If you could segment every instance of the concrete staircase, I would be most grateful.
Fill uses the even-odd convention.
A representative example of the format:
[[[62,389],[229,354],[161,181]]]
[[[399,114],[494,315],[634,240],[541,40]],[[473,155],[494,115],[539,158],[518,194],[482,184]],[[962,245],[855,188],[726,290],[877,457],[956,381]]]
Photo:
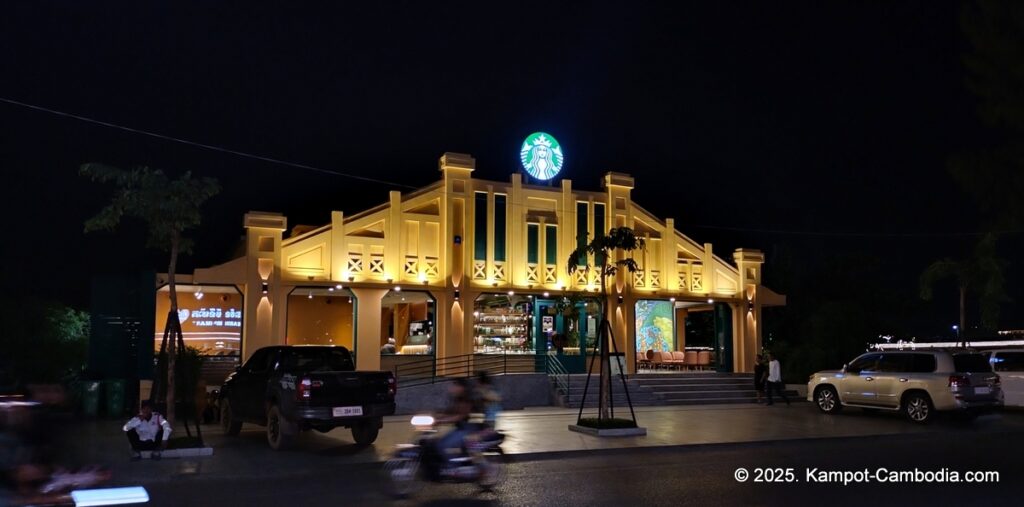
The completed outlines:
[[[711,372],[693,372],[689,373],[640,374],[628,377],[627,382],[630,397],[634,406],[696,405],[706,404],[729,404],[752,403],[756,402],[756,395],[751,374],[734,374]],[[580,407],[587,375],[569,375],[569,392],[556,392],[555,396],[562,406],[576,408]],[[627,407],[626,399],[621,380],[617,377],[612,378],[612,400],[615,407]],[[591,378],[585,407],[596,407],[598,403],[598,385],[599,379],[596,375]],[[790,397],[791,401],[799,399],[795,391],[790,390],[785,393]]]

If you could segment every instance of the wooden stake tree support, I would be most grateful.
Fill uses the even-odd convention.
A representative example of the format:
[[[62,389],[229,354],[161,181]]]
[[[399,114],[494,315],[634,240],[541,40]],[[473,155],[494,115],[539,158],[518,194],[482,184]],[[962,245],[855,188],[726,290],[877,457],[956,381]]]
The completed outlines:
[[[631,274],[639,269],[635,260],[629,257],[614,260],[613,255],[625,254],[644,247],[644,241],[636,237],[631,228],[612,228],[606,235],[599,235],[585,245],[579,247],[569,255],[567,270],[570,277],[582,268],[588,275],[592,268],[588,259],[593,258],[600,280],[602,299],[601,303],[602,315],[599,327],[599,354],[592,355],[576,424],[569,426],[570,430],[601,436],[626,436],[646,434],[646,430],[638,426],[622,365],[619,361],[618,376],[622,384],[631,419],[615,419],[614,404],[611,389],[611,350],[615,350],[618,359],[618,352],[609,318],[608,290],[607,285],[608,278],[614,276],[623,268]],[[582,418],[596,361],[600,356],[600,369],[597,418],[592,420]]]
[[[80,167],[80,174],[98,182],[115,184],[116,190],[110,203],[85,223],[85,232],[115,229],[125,215],[143,221],[148,229],[147,246],[169,251],[168,279],[170,307],[160,349],[156,375],[150,401],[165,400],[167,420],[173,424],[177,399],[176,380],[181,380],[185,387],[192,390],[184,394],[185,424],[187,436],[192,437],[187,418],[194,417],[197,436],[202,443],[200,419],[195,406],[195,388],[199,379],[193,378],[185,360],[187,353],[178,316],[178,304],[176,288],[176,266],[179,253],[190,253],[192,242],[182,236],[184,232],[199,225],[201,220],[200,208],[204,202],[219,192],[219,184],[213,178],[192,178],[190,171],[172,179],[161,171],[141,166],[128,171],[100,164],[86,164]]]

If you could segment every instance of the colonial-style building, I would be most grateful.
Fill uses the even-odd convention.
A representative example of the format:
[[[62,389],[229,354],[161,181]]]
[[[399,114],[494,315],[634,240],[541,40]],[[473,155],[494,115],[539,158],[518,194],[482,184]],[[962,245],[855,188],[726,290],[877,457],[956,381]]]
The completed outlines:
[[[646,240],[645,249],[631,253],[642,270],[620,273],[610,286],[608,302],[617,344],[632,371],[637,351],[709,349],[719,370],[749,372],[761,344],[762,307],[783,304],[785,299],[761,285],[764,256],[759,250],[738,249],[725,256],[716,255],[710,243],[699,244],[676,230],[674,220],[657,218],[631,200],[634,179],[626,174],[606,173],[598,191],[577,189],[569,179],[556,186],[525,185],[521,173],[504,182],[474,179],[475,159],[468,155],[447,152],[439,159],[440,181],[410,193],[390,192],[386,203],[351,216],[332,210],[330,222],[320,227],[297,226],[289,231],[286,216],[254,211],[244,216],[246,239],[244,255],[224,264],[196,271],[181,282],[183,328],[189,343],[211,352],[239,352],[244,360],[262,345],[330,342],[352,348],[359,369],[390,368],[396,361],[482,354],[562,354],[569,358],[594,345],[599,305],[580,303],[574,315],[556,304],[569,294],[601,295],[594,271],[566,272],[568,256],[582,242],[613,227],[629,227]],[[157,334],[162,333],[167,297],[166,286],[158,291]],[[687,331],[686,322],[702,314],[710,332]]]

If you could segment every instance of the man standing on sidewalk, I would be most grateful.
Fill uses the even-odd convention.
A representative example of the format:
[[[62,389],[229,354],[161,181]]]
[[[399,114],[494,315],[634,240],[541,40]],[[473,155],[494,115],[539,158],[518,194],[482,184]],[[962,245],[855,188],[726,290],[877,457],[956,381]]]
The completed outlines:
[[[781,367],[780,363],[773,353],[766,354],[769,363],[767,385],[767,390],[768,400],[767,405],[773,405],[773,391],[776,391],[786,403],[789,407],[790,402],[785,392],[785,387],[782,381],[781,372]]]
[[[140,413],[125,424],[123,428],[126,434],[132,449],[132,460],[141,459],[141,451],[145,450],[152,451],[152,458],[158,460],[161,456],[161,451],[165,448],[171,432],[171,426],[161,414],[153,412],[150,400],[143,400],[140,405]]]

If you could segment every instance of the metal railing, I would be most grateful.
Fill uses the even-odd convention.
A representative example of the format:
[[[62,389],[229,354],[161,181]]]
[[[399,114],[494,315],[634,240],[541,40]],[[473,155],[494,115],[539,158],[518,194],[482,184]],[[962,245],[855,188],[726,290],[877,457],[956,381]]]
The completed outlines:
[[[548,376],[558,393],[567,397],[569,393],[571,377],[568,371],[558,358],[557,355],[552,355],[548,354],[546,362],[546,368]]]
[[[458,378],[467,378],[473,376],[483,370],[492,375],[498,375],[512,373],[536,373],[538,356],[526,354],[466,354],[439,358],[433,358],[396,364],[394,370],[399,387],[407,387],[452,381]]]

